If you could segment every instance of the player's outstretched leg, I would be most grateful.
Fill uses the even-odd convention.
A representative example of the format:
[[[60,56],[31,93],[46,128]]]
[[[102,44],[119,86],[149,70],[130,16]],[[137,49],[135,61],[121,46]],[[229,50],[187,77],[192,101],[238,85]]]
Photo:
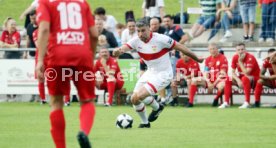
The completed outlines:
[[[131,98],[131,101],[135,110],[140,117],[142,121],[142,122],[139,126],[138,128],[150,128],[150,124],[147,118],[145,104],[142,102],[140,102],[140,99],[138,94],[136,93],[134,93]]]

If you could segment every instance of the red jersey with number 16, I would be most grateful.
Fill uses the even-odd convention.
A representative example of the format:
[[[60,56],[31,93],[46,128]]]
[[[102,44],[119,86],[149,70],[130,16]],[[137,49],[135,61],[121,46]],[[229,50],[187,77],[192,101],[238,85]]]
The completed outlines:
[[[90,8],[86,0],[39,0],[39,5],[37,9],[37,21],[39,25],[43,21],[50,22],[50,32],[47,56],[48,60],[47,64],[50,66],[79,66],[92,67],[93,55],[90,45],[89,32],[89,28],[94,25],[94,19],[91,12]]]

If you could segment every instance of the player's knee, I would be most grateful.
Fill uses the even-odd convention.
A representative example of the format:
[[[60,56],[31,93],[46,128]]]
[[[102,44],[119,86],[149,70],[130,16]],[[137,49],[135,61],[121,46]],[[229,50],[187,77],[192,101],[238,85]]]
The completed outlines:
[[[132,104],[136,105],[139,104],[140,100],[139,95],[137,93],[133,93],[133,96],[132,94],[131,100]]]
[[[243,76],[241,80],[243,81],[241,82],[246,82],[250,81],[249,77],[245,76]]]
[[[62,109],[64,105],[63,96],[52,96],[51,99],[50,104],[52,109],[55,110]]]

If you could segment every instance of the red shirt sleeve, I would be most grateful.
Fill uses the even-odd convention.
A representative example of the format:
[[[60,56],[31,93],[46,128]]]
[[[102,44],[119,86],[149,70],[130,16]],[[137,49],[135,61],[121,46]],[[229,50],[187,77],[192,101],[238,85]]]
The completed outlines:
[[[36,11],[37,20],[36,20],[38,24],[42,21],[50,22],[50,15],[49,10],[47,6],[47,2],[46,4],[45,0],[39,0],[39,5]]]
[[[89,28],[95,25],[94,17],[92,13],[88,3],[86,2],[88,1],[85,2],[87,6],[87,12],[86,13],[88,26]]]
[[[232,59],[231,69],[232,67],[232,69],[236,69],[238,67],[236,66],[238,57],[237,55],[234,55]]]

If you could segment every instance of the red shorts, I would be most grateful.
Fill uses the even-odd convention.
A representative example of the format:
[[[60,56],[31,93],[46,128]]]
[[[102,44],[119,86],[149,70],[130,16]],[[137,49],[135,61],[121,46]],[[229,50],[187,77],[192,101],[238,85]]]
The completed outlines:
[[[124,85],[124,81],[116,80],[116,83],[115,90],[119,90],[122,89],[123,85]],[[99,89],[104,90],[108,91],[107,90],[107,82],[105,79],[102,84],[101,84]]]
[[[253,81],[250,81],[250,85],[252,89],[254,89],[259,79],[259,77],[253,77]],[[243,76],[238,77],[241,79],[242,79]]]
[[[85,101],[90,100],[95,98],[95,79],[93,71],[93,68],[83,67],[55,67],[49,66],[45,71],[45,73],[49,94],[53,96],[60,95],[66,95],[70,93],[70,81],[71,79],[74,83],[78,92],[79,98],[80,96],[80,101]]]

